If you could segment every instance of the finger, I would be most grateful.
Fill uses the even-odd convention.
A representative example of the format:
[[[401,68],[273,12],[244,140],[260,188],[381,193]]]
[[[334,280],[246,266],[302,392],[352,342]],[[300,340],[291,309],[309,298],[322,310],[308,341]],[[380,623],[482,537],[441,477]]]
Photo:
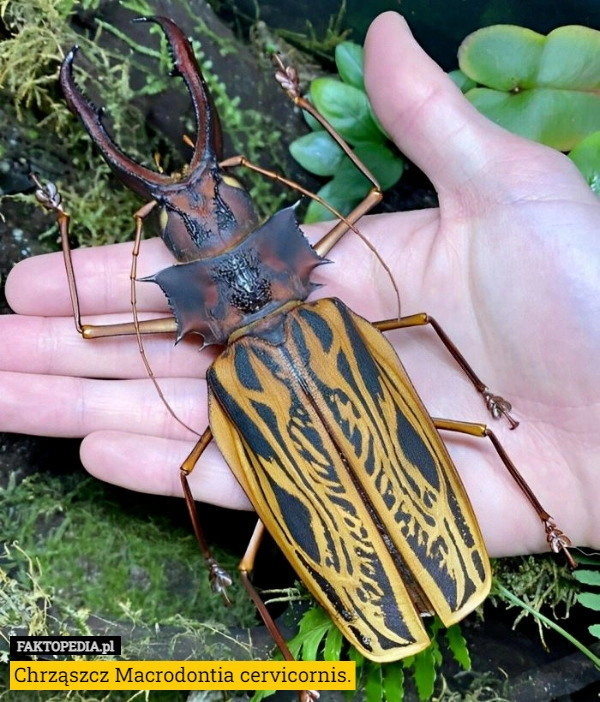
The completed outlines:
[[[365,42],[365,70],[368,93],[381,123],[402,151],[418,165],[430,178],[441,195],[444,190],[456,190],[469,183],[482,188],[489,177],[489,188],[499,187],[492,164],[499,158],[503,160],[523,146],[536,148],[533,144],[510,134],[483,117],[464,97],[444,71],[422,50],[413,37],[404,19],[396,13],[388,12],[379,16],[372,24]]]
[[[132,242],[78,249],[71,252],[81,310],[83,315],[96,315],[106,313],[123,313],[131,311],[131,291]],[[27,315],[52,316],[68,316],[72,314],[72,309],[63,253],[53,253],[34,257],[18,263],[10,273],[6,283],[6,297],[11,308],[17,313]],[[160,238],[153,238],[142,242],[137,262],[137,277],[136,293],[138,310],[170,313],[165,296],[156,284],[141,282],[141,278],[152,275],[165,268],[176,264],[173,256]],[[306,236],[314,243],[322,236],[327,227],[321,225],[310,228]]]
[[[80,302],[83,315],[90,315],[131,311],[131,283],[130,278],[132,244],[127,243],[74,250],[72,256]],[[11,272],[6,283],[6,297],[12,309],[19,314],[47,316],[68,316],[73,314],[63,256],[60,252],[33,257],[20,262]],[[138,263],[137,278],[148,276],[174,263],[173,259],[160,239],[153,239],[142,243]],[[139,309],[168,313],[168,306],[164,296],[157,285],[141,282],[136,285]]]
[[[131,267],[131,244],[117,244],[73,251],[73,262],[83,323],[96,323],[94,316],[116,313],[126,315],[121,321],[132,320],[130,271]],[[54,253],[34,257],[21,262],[11,271],[6,284],[6,296],[10,306],[17,314],[44,317],[71,317],[73,313],[62,253]],[[350,235],[335,250],[335,266],[324,266],[316,270],[315,278],[318,283],[327,285],[326,293],[355,296],[364,301],[359,283],[382,279],[380,263],[359,239]],[[138,264],[137,279],[151,275],[173,264],[173,259],[166,246],[157,238],[142,243]],[[137,311],[167,316],[171,315],[166,298],[157,285],[140,281],[136,285]],[[326,228],[322,225],[307,230],[308,238],[314,242],[320,238]],[[387,231],[381,243],[395,251]],[[366,263],[357,269],[355,264],[356,256]],[[373,276],[373,265],[377,265],[377,274]],[[369,231],[365,225],[365,235]]]
[[[81,453],[82,461],[89,472],[100,479],[133,490],[153,494],[182,496],[182,492],[179,472],[179,468],[193,447],[195,442],[173,440],[139,435],[116,431],[103,431],[91,434],[82,442]],[[188,479],[195,498],[200,501],[234,509],[250,509],[250,503],[213,442],[207,448]]]
[[[0,372],[0,431],[48,436],[79,438],[95,431],[111,429],[171,438],[194,438],[193,434],[174,418],[158,396],[154,384],[149,380],[102,381],[58,376],[46,376]],[[206,385],[202,380],[187,379],[165,379],[160,383],[163,394],[178,417],[197,433],[203,430],[207,423],[207,396]]]
[[[22,315],[2,315],[0,319],[0,370],[20,373],[101,378],[147,378],[148,374],[141,357],[136,336],[124,336],[84,340],[76,331],[71,317],[34,317]],[[204,377],[208,365],[214,360],[215,350],[210,347],[201,351],[199,337],[192,335],[178,344],[174,345],[174,334],[145,335],[143,340],[145,355],[156,377]],[[86,321],[101,324],[130,321],[130,315],[91,317]]]

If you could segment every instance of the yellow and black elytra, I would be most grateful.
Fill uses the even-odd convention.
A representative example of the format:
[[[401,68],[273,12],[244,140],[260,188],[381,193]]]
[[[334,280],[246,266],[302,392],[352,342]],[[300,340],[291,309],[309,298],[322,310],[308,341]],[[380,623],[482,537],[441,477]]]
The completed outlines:
[[[374,327],[335,299],[322,299],[312,303],[298,305],[281,316],[277,336],[246,335],[233,342],[214,363],[207,376],[210,392],[210,424],[216,441],[266,527],[316,599],[325,607],[346,637],[367,657],[384,662],[421,650],[429,641],[419,612],[435,610],[447,627],[462,618],[486,597],[490,580],[489,565],[479,528],[459,478],[444,445],[391,346]]]
[[[134,299],[132,324],[101,326],[82,325],[68,242],[69,219],[54,185],[39,186],[38,199],[58,215],[77,330],[86,338],[171,331],[180,339],[188,333],[201,333],[205,344],[216,343],[225,347],[207,373],[210,424],[180,470],[183,488],[200,546],[208,562],[214,589],[224,593],[231,579],[213,559],[202,534],[187,478],[213,437],[261,519],[240,567],[243,581],[285,657],[291,657],[285,643],[248,578],[264,524],[307,587],[352,644],[369,659],[393,661],[422,650],[430,641],[421,621],[424,614],[436,612],[447,627],[461,619],[486,597],[491,583],[488,556],[472,507],[438,430],[448,430],[488,438],[543,522],[550,548],[568,555],[568,540],[534,496],[487,425],[431,419],[383,331],[429,324],[485,401],[493,417],[504,417],[515,427],[509,402],[490,392],[437,323],[425,313],[370,324],[335,298],[304,302],[312,291],[311,274],[334,245],[382,197],[376,181],[336,132],[299,93],[294,71],[280,64],[277,78],[294,102],[317,118],[373,184],[370,193],[351,215],[342,219],[312,248],[299,229],[292,209],[282,210],[260,225],[250,197],[228,173],[228,168],[241,165],[274,177],[310,197],[301,186],[236,157],[221,161],[221,134],[218,118],[190,45],[180,29],[170,19],[156,17],[170,44],[176,74],[184,79],[195,109],[196,131],[191,162],[183,175],[170,176],[141,167],[117,148],[103,127],[99,111],[80,94],[73,77],[74,49],[65,57],[60,80],[67,100],[120,180],[148,201],[137,213],[132,279],[146,214],[158,207],[162,239],[179,262],[149,278],[165,291],[175,318],[138,322]]]

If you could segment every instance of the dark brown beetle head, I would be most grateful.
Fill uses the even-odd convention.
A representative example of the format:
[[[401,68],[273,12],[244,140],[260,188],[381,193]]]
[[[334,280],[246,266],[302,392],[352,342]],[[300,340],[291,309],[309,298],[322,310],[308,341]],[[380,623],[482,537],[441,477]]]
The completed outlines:
[[[101,121],[102,112],[86,99],[77,87],[73,74],[73,63],[77,50],[75,46],[67,55],[60,70],[60,82],[70,109],[77,114],[109,165],[125,185],[144,198],[158,202],[161,235],[178,261],[189,261],[210,256],[240,241],[258,225],[258,218],[250,197],[237,181],[226,174],[218,165],[222,148],[222,136],[218,116],[191,47],[184,34],[171,19],[163,17],[154,17],[135,20],[156,22],[166,34],[173,60],[173,75],[181,75],[192,99],[196,124],[196,133],[192,158],[182,176],[170,176],[145,168],[128,157],[112,140]]]

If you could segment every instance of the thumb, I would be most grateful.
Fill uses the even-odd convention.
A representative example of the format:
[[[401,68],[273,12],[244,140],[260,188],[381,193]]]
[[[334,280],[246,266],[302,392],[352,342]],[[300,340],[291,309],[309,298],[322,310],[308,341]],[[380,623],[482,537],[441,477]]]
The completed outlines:
[[[367,90],[372,104],[382,125],[403,153],[427,174],[440,194],[446,190],[455,191],[477,178],[478,187],[482,185],[480,178],[488,173],[493,176],[492,162],[501,149],[506,152],[508,139],[523,140],[510,134],[486,119],[467,101],[449,77],[417,44],[404,18],[395,12],[386,12],[376,18],[369,29],[365,42],[365,73]]]

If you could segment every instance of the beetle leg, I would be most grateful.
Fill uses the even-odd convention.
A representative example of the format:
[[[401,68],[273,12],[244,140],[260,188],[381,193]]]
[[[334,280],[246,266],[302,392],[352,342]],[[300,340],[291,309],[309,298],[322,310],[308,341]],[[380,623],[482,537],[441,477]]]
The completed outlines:
[[[244,587],[251,598],[265,625],[283,656],[285,660],[294,661],[295,659],[291,653],[283,636],[277,625],[268,611],[261,597],[251,581],[250,574],[254,567],[256,555],[265,532],[265,527],[262,521],[258,520],[247,548],[238,567]],[[313,702],[319,698],[319,692],[311,690],[305,690],[298,693],[300,702]]]
[[[494,433],[484,424],[433,418],[433,422],[437,429],[457,432],[477,437],[490,439],[496,451],[510,474],[535,510],[544,526],[548,544],[551,550],[556,553],[563,552],[570,568],[576,568],[576,564],[568,549],[572,541],[559,529],[550,515],[543,507],[506,452],[504,448]]]
[[[119,324],[97,325],[82,324],[79,297],[69,241],[70,223],[70,214],[64,210],[61,196],[55,184],[51,182],[43,183],[32,173],[31,177],[37,188],[35,195],[37,199],[46,209],[55,213],[58,226],[65,265],[76,330],[82,337],[86,339],[124,335],[133,335],[138,333],[135,322],[131,322]],[[141,334],[158,333],[176,333],[177,329],[176,320],[172,317],[141,321],[137,325]],[[155,201],[150,201],[133,215],[136,220],[136,241],[133,255],[137,258],[142,230],[142,220],[155,206]],[[134,257],[131,274],[133,281],[135,278],[136,260]]]
[[[69,241],[69,231],[70,215],[64,209],[61,195],[53,183],[42,184],[35,175],[30,175],[37,188],[35,195],[39,202],[47,209],[54,212],[58,223],[61,242],[76,330],[84,339],[88,339],[126,335],[136,335],[140,354],[147,373],[154,385],[161,400],[173,418],[193,433],[198,433],[179,419],[167,401],[155,377],[145,352],[142,339],[142,334],[167,333],[178,333],[177,320],[173,316],[156,319],[139,321],[137,313],[136,288],[137,262],[143,230],[143,221],[156,205],[156,201],[152,200],[140,208],[134,215],[136,226],[131,268],[130,272],[131,288],[132,322],[102,325],[82,324],[79,297]]]
[[[200,457],[212,439],[212,432],[208,426],[194,447],[191,452],[180,467],[180,477],[186,503],[198,544],[209,568],[209,576],[213,592],[221,594],[226,604],[230,606],[231,602],[227,593],[227,589],[232,583],[232,579],[228,572],[219,564],[213,556],[207,541],[202,530],[195,501],[192,494],[187,477],[192,472]]]
[[[320,113],[309,100],[301,94],[297,72],[293,67],[285,65],[279,55],[275,55],[274,59],[277,69],[275,77],[291,101],[299,108],[312,116],[334,140],[352,162],[357,169],[371,184],[371,188],[363,201],[346,217],[341,219],[314,247],[318,254],[324,257],[346,232],[353,228],[354,223],[381,201],[383,197],[380,184],[362,160],[358,158],[349,145],[330,123]]]
[[[218,163],[221,168],[243,166],[274,180],[318,202],[329,210],[340,220],[314,247],[315,251],[324,258],[342,236],[350,230],[356,231],[354,224],[381,201],[383,195],[378,181],[367,167],[338,132],[300,92],[297,74],[293,67],[285,66],[280,57],[276,54],[274,58],[277,68],[275,77],[290,99],[297,107],[311,115],[336,142],[359,171],[372,185],[366,196],[349,215],[344,216],[318,195],[308,190],[298,183],[250,162],[243,156],[235,156]]]
[[[238,566],[244,586],[255,605],[264,623],[282,654],[285,659],[291,661],[295,660],[288,647],[282,634],[271,616],[258,592],[252,583],[250,578],[250,574],[254,567],[256,555],[265,532],[265,528],[262,521],[258,520],[251,538],[243,557]]]
[[[462,369],[476,389],[482,395],[487,407],[494,419],[505,418],[509,423],[511,429],[515,429],[520,423],[510,415],[512,408],[511,403],[502,397],[491,392],[487,386],[480,379],[459,350],[436,320],[426,313],[420,313],[409,316],[372,323],[379,331],[387,331],[418,326],[430,325],[449,352]]]

